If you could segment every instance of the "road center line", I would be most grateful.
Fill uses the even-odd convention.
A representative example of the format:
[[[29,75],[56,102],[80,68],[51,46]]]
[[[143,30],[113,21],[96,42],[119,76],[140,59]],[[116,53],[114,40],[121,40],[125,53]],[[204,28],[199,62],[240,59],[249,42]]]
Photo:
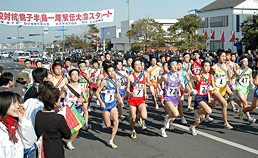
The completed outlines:
[[[10,69],[10,67],[6,67],[9,69]]]
[[[204,132],[202,132],[198,130],[198,131],[196,130],[198,134],[198,135],[202,135],[203,136],[214,140],[228,145],[241,149],[254,154],[258,155],[258,150],[242,145],[231,141],[229,141],[225,139],[220,138],[206,133]],[[174,123],[174,126],[176,126],[183,129],[188,131],[189,129],[189,127],[188,127]]]
[[[19,71],[20,70],[14,69],[15,71]]]
[[[18,67],[18,65],[15,65],[15,67]]]

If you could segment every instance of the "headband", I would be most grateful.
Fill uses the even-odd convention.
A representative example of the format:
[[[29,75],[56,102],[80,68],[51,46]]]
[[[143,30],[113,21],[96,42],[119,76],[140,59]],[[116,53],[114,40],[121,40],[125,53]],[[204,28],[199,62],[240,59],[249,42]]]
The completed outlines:
[[[226,56],[230,56],[232,54],[228,53],[227,52]]]
[[[187,54],[185,55],[184,56],[184,57],[188,56],[191,57],[189,56],[191,55]]]
[[[247,60],[249,59],[245,58],[240,61],[241,63],[245,60],[249,61]]]
[[[175,61],[171,62],[169,66],[171,66],[173,64],[178,64],[176,63],[178,62]]]
[[[167,56],[166,59],[171,57],[169,56]]]
[[[144,62],[140,62],[143,64],[144,64]]]
[[[80,67],[82,65],[87,65],[85,63],[81,63],[77,66]]]
[[[30,61],[26,61],[25,64],[32,63]]]
[[[132,58],[128,58],[127,60],[134,60]]]
[[[62,68],[60,65],[58,65],[54,67],[54,69],[59,67]]]

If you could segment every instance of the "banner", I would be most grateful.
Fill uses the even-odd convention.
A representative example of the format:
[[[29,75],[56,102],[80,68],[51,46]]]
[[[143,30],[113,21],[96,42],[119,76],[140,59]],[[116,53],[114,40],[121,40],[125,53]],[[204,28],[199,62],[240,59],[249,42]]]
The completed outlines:
[[[212,30],[211,28],[211,38],[209,39],[215,39],[215,30]]]
[[[230,33],[231,37],[229,42],[235,42],[235,31],[230,31]]]
[[[203,29],[203,33],[205,38],[207,38],[208,37],[207,30],[205,29]]]
[[[54,13],[48,13],[26,12],[22,12],[4,11],[0,11],[0,24],[11,25],[33,26],[66,26],[85,25],[98,23],[105,22],[113,22],[114,16],[114,9],[110,9],[106,10],[96,11],[76,12],[72,12]]]
[[[225,42],[224,30],[220,30],[220,38],[221,36],[220,41]]]

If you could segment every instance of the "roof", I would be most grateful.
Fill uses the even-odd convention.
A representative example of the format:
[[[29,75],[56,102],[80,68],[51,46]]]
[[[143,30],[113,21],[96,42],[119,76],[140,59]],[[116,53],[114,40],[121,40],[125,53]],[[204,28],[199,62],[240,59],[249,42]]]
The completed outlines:
[[[201,9],[203,11],[208,11],[221,9],[230,8],[234,7],[240,4],[246,0],[217,0],[213,2],[206,6]]]

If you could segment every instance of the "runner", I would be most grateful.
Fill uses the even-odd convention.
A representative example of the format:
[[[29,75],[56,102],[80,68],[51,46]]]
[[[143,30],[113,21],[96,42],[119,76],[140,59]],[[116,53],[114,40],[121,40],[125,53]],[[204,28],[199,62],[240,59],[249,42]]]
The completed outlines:
[[[179,100],[179,108],[178,106],[179,113],[181,117],[181,123],[183,124],[187,124],[187,122],[185,118],[183,112],[183,108],[184,96],[186,89],[188,93],[189,96],[190,94],[193,89],[191,84],[189,84],[190,82],[190,80],[187,73],[183,69],[183,62],[182,60],[178,60],[177,63],[177,73],[181,75],[183,79],[184,87],[185,87],[184,89],[180,89],[181,93],[181,96]]]
[[[113,65],[109,65],[105,66],[105,72],[107,72],[108,76],[108,77],[103,80],[98,88],[96,92],[96,95],[101,104],[102,116],[105,124],[107,128],[111,126],[110,118],[110,114],[113,121],[113,125],[112,132],[110,140],[108,144],[111,148],[117,148],[117,144],[116,146],[113,141],[115,136],[117,132],[119,122],[118,119],[118,112],[116,106],[117,106],[117,102],[115,98],[116,98],[120,101],[118,102],[122,102],[122,98],[120,97],[119,92],[120,86],[117,80],[115,79],[116,75],[115,70]],[[101,96],[100,94],[101,92]]]
[[[133,68],[132,67],[132,63],[133,59],[131,57],[127,59],[127,64],[124,68],[124,71],[128,74],[126,75],[130,75],[133,71],[134,72]]]
[[[160,62],[157,63],[157,64],[161,69],[163,65],[163,64],[166,60],[165,55],[161,55],[160,58]]]
[[[30,88],[33,84],[32,70],[33,71],[30,67],[31,67],[31,60],[27,59],[24,60],[25,68],[26,69],[24,69],[20,72],[25,72],[29,74],[29,80],[27,88]]]
[[[36,61],[36,66],[37,68],[41,68],[42,66],[42,62],[43,61],[40,60]]]
[[[86,97],[85,88],[78,83],[79,75],[79,70],[75,69],[72,69],[69,73],[70,80],[70,84],[64,86],[60,94],[61,96],[64,92],[66,93],[65,100],[65,104],[63,105],[68,105],[69,107],[74,106],[75,106],[79,114],[80,112],[81,114],[81,106],[85,106],[87,104],[82,104],[88,102],[88,98]],[[67,143],[67,148],[71,150],[74,150],[75,148],[72,144],[72,143],[79,133],[79,130],[72,135],[70,139]],[[74,91],[80,95],[80,97],[78,97],[71,91]],[[85,109],[87,108],[85,107],[84,107]],[[70,88],[67,87],[69,86]]]
[[[155,57],[152,57],[151,60],[151,65],[147,70],[147,71],[150,75],[150,90],[152,97],[152,99],[156,107],[156,109],[159,109],[159,104],[158,106],[156,97],[158,97],[157,82],[158,76],[160,75],[161,69],[161,68],[156,65],[157,62]]]
[[[93,96],[93,92],[95,92],[97,89],[98,76],[100,75],[101,71],[99,68],[98,61],[96,60],[92,60],[92,63],[93,67],[90,71],[89,76],[91,76],[90,81],[92,83],[93,87],[93,91],[91,91],[90,89],[89,101],[88,105],[90,108],[90,103]],[[96,101],[98,107],[99,106],[100,106],[99,100]]]
[[[208,103],[210,103],[210,99],[209,92],[210,91],[214,89],[212,85],[214,85],[214,83],[213,76],[209,73],[210,71],[211,64],[209,61],[205,60],[201,63],[201,65],[203,70],[200,74],[193,77],[193,79],[196,83],[196,86],[197,94],[195,97],[195,103],[194,107],[197,108],[197,106],[199,106],[199,110],[195,110],[194,114],[195,122],[189,129],[189,132],[196,137],[197,133],[195,129],[203,120],[205,117],[205,115],[208,115],[212,113],[212,111],[210,107],[209,108]]]
[[[102,70],[102,63],[103,63],[105,59],[103,54],[100,54],[99,68],[100,69]]]
[[[248,59],[246,55],[242,55],[240,58],[241,68],[240,66],[236,73],[237,74],[236,83],[237,86],[236,93],[240,99],[242,107],[244,107],[239,109],[239,118],[242,119],[243,119],[244,112],[249,120],[249,125],[253,124],[256,120],[254,117],[251,117],[249,111],[247,111],[243,112],[242,110],[246,108],[247,108],[248,104],[247,102],[247,98],[249,91],[249,81],[250,81],[252,86],[254,87],[252,74],[252,70],[248,67]]]
[[[123,99],[125,95],[125,89],[127,77],[127,74],[122,69],[122,60],[118,59],[113,63],[115,63],[116,73],[116,78],[120,85],[119,93],[122,99],[123,101]],[[123,102],[120,102],[123,104],[118,104],[118,108],[120,120],[123,121],[126,119],[124,115],[123,117],[123,106],[124,106]]]
[[[90,74],[91,70],[90,66],[89,68],[90,62],[87,58],[85,61],[86,65],[86,68],[85,73]]]
[[[219,60],[218,63],[211,67],[211,72],[215,73],[214,74],[214,80],[215,86],[214,84],[215,90],[212,91],[212,96],[214,99],[211,104],[210,107],[214,109],[219,102],[222,107],[222,111],[224,122],[224,128],[227,129],[233,129],[233,127],[228,123],[227,116],[227,101],[222,97],[226,94],[227,80],[229,80],[229,84],[231,85],[232,84],[230,71],[231,72],[230,68],[225,63],[226,58],[226,54],[224,51],[220,51],[218,52],[218,56]],[[232,92],[231,93],[232,95]]]
[[[74,69],[76,68],[71,65],[71,60],[69,57],[65,59],[65,67],[63,69],[63,76],[68,79],[68,82],[70,82],[69,77],[69,72],[73,69]]]
[[[89,75],[86,73],[82,73],[86,71],[86,65],[85,60],[80,60],[78,63],[78,67],[80,72],[79,73],[79,78],[78,83],[82,86],[84,87],[87,99],[88,97],[89,99],[89,90],[90,88],[89,83],[90,85],[88,78]],[[88,110],[90,113],[91,109],[90,111],[90,106],[88,106],[89,101],[88,103],[83,103],[82,109],[83,113],[83,116],[86,122],[85,126],[82,127],[82,129],[88,131],[91,127],[90,123],[89,125],[88,122]]]
[[[165,116],[164,125],[160,130],[160,133],[162,137],[166,138],[167,136],[166,132],[164,131],[167,129],[174,130],[173,123],[173,122],[178,115],[179,115],[178,108],[179,101],[177,99],[181,97],[181,93],[179,88],[180,86],[183,90],[184,89],[183,84],[183,80],[182,76],[177,73],[177,61],[173,60],[172,59],[169,65],[170,69],[170,72],[162,76],[160,80],[158,80],[159,85],[160,84],[164,81],[166,85],[164,93],[165,107],[166,108],[168,109],[169,113]]]
[[[147,110],[145,104],[145,99],[148,99],[148,97],[146,89],[146,83],[145,76],[144,72],[141,72],[142,69],[141,62],[140,58],[138,58],[134,60],[133,59],[132,66],[133,67],[135,72],[132,73],[128,76],[127,81],[126,91],[129,95],[128,103],[130,104],[130,111],[131,119],[130,123],[131,129],[131,138],[135,139],[136,137],[137,139],[135,128],[134,130],[135,126],[136,119],[138,120],[138,124],[141,125],[142,125],[142,120],[146,120],[147,118]],[[141,111],[137,114],[137,110]],[[146,129],[146,127],[143,127],[143,129]]]

